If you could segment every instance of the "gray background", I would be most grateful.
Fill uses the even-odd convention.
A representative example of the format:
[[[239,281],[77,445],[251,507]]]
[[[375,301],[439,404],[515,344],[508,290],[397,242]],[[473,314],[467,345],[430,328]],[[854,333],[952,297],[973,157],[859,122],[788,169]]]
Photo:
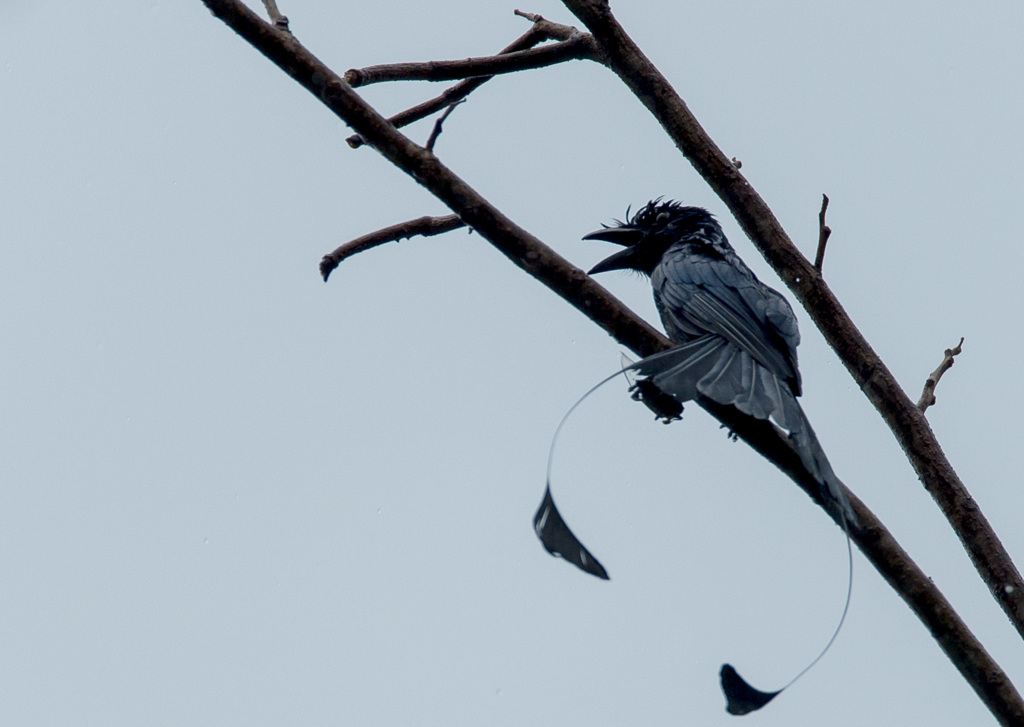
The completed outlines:
[[[7,0],[0,8],[0,723],[11,725],[516,725],[733,724],[716,685],[719,665],[728,660],[761,689],[780,687],[818,652],[838,620],[847,577],[842,534],[786,479],[693,406],[683,422],[664,428],[613,383],[586,403],[565,428],[554,470],[559,508],[613,576],[602,583],[545,554],[531,530],[553,427],[579,395],[618,365],[619,345],[478,238],[462,232],[394,244],[348,260],[325,286],[316,273],[320,256],[348,239],[403,219],[447,210],[370,149],[349,150],[343,123],[207,12],[199,1],[85,3]],[[1020,3],[859,3],[855,10],[806,3],[615,3],[619,18],[761,193],[806,255],[813,255],[821,192],[832,198],[826,280],[913,398],[947,346],[968,339],[928,416],[950,458],[1018,563],[1024,558],[1020,477],[1022,253],[1018,204],[1024,175]],[[579,237],[657,195],[679,198],[715,211],[740,253],[766,282],[782,287],[715,198],[635,99],[602,67],[580,62],[489,82],[450,118],[436,150],[443,160],[513,218],[584,269],[611,251]],[[882,422],[800,309],[805,407],[839,475],[872,507],[950,599],[1016,684],[1024,687],[1024,649]],[[751,724],[989,724],[992,718],[908,609],[858,554],[852,611],[833,652]],[[506,2],[284,2],[296,36],[333,68],[489,54],[527,29]],[[441,85],[405,84],[364,90],[389,114],[440,91]],[[656,320],[647,282],[624,273],[600,279],[644,316]],[[521,8],[573,23],[559,2],[540,0]],[[431,124],[408,129],[422,143]]]

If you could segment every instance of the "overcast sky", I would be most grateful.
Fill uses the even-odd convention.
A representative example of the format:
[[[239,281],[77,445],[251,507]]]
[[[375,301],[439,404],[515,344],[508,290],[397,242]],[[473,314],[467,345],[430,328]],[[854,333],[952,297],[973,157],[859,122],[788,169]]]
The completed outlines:
[[[662,427],[615,382],[581,406],[563,433],[555,465],[555,493],[564,517],[612,575],[603,583],[546,554],[532,532],[552,432],[568,406],[618,365],[620,346],[557,297],[466,231],[385,246],[346,261],[324,285],[318,259],[344,241],[401,220],[447,210],[369,148],[349,150],[345,125],[194,0],[101,3],[1,0],[0,66],[0,723],[7,725],[730,725],[993,724],[992,717],[906,606],[858,554],[851,614],[832,651],[808,675],[756,716],[727,716],[716,673],[727,660],[760,689],[778,689],[820,651],[840,616],[847,578],[843,534],[787,479],[693,406],[681,422]],[[913,399],[948,347],[967,339],[928,416],[948,456],[1018,564],[1024,561],[1024,495],[1020,482],[1022,253],[1019,213],[1024,177],[1021,3],[858,3],[855,9],[800,3],[675,3],[613,2],[620,20],[768,202],[802,251],[813,256],[821,193],[831,196],[826,280]],[[517,222],[584,269],[611,251],[580,237],[658,195],[708,207],[759,277],[783,288],[722,206],[624,85],[597,64],[578,62],[488,82],[450,117],[435,151],[449,166]],[[944,593],[1019,688],[1024,688],[1024,648],[879,417],[799,307],[804,406],[839,476],[872,508]],[[378,63],[488,55],[528,29],[505,2],[279,2],[299,40],[337,71]],[[441,91],[439,84],[368,87],[363,95],[388,115]],[[657,321],[647,281],[617,272],[600,280],[648,320]],[[559,2],[540,0],[520,8],[572,24]],[[430,122],[407,129],[422,144]]]

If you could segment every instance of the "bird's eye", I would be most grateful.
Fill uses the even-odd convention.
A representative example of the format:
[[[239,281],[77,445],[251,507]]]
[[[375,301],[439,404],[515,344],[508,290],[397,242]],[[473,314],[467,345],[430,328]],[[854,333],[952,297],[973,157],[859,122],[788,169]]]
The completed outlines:
[[[666,223],[670,219],[670,215],[666,212],[662,212],[657,215],[656,220],[655,219],[656,224],[662,224]]]

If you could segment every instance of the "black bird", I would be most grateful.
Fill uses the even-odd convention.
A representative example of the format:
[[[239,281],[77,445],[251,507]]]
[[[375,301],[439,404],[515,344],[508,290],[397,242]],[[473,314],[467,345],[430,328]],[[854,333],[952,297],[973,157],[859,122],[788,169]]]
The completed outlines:
[[[817,480],[824,505],[838,516],[846,531],[852,588],[852,552],[848,529],[858,523],[856,516],[797,399],[802,393],[796,350],[800,339],[796,317],[785,298],[761,282],[736,254],[714,217],[704,209],[655,199],[626,220],[583,237],[620,244],[625,248],[595,265],[589,274],[619,269],[635,270],[650,278],[656,304],[667,334],[678,346],[624,367],[644,377],[633,387],[634,394],[667,421],[679,417],[683,404],[700,396],[762,420],[772,420],[787,432],[805,468]],[[534,528],[546,550],[605,580],[607,572],[568,527],[555,506],[550,487],[551,462],[558,434],[571,413],[588,395],[619,374],[614,374],[596,385],[567,412],[553,438],[548,465],[548,481],[544,499],[534,518]],[[744,714],[761,708],[782,691],[762,692],[748,685],[728,663],[719,674],[730,714]],[[837,637],[850,604],[850,587],[840,622],[821,654],[783,688],[791,685],[819,661]]]
[[[772,420],[788,433],[805,468],[816,478],[826,505],[839,512],[848,524],[856,524],[857,518],[796,397],[802,393],[796,350],[800,340],[796,317],[785,298],[757,278],[734,251],[714,217],[702,208],[657,200],[647,204],[627,221],[584,236],[588,240],[601,240],[623,245],[624,249],[603,260],[588,272],[592,274],[618,269],[635,270],[650,277],[655,299],[667,335],[679,346],[641,361],[634,367],[648,382],[683,403],[700,395],[759,419]]]

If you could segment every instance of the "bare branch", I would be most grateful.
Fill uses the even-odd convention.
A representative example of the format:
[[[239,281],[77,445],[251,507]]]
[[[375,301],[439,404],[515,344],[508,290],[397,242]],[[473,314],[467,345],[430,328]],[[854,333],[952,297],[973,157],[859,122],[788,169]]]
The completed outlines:
[[[670,84],[617,22],[605,0],[563,0],[564,4],[584,23],[600,46],[607,64],[656,118],[686,158],[725,203],[747,235],[808,312],[822,334],[890,428],[922,482],[952,526],[981,577],[1020,634],[1024,637],[1024,581],[1004,546],[947,459],[926,418],[897,383],[894,377],[854,324],[820,274],[798,250],[763,199],[712,140]]]
[[[645,356],[666,348],[672,344],[585,274],[498,211],[429,152],[411,142],[353,92],[351,88],[293,38],[270,27],[236,0],[203,0],[213,13],[311,92],[390,161],[418,181],[521,269],[536,278],[637,354]],[[1024,704],[1006,674],[995,663],[937,589],[905,553],[872,513],[848,492],[861,524],[849,533],[858,546],[927,626],[945,653],[1000,721],[1006,724],[1024,724]],[[802,465],[787,436],[768,422],[743,415],[734,408],[702,400],[697,402],[797,482],[819,505],[823,505],[815,480]]]
[[[825,218],[826,212],[829,202],[827,195],[823,194],[821,208],[818,216],[819,224],[819,234],[818,245],[814,265],[815,269],[820,273],[822,269],[827,242],[831,234],[831,230],[825,223]]]
[[[280,30],[290,32],[287,17],[280,13],[275,0],[262,0],[270,19],[274,26]]]
[[[931,406],[936,403],[936,398],[934,392],[937,385],[943,374],[953,366],[955,357],[961,353],[964,339],[962,336],[959,343],[953,349],[945,349],[944,353],[944,357],[938,368],[930,374],[926,380],[921,396],[917,404],[918,409],[923,413]]]
[[[459,104],[464,103],[466,99],[462,99],[450,105],[442,115],[436,120],[433,128],[425,147],[429,151],[433,151],[436,141],[442,131],[443,123]]]
[[[399,81],[442,81],[481,76],[491,76],[539,68],[572,60],[598,60],[598,52],[591,36],[578,33],[575,37],[549,45],[492,56],[473,58],[456,61],[436,61],[417,63],[384,64],[345,71],[344,80],[354,88],[382,82]]]
[[[395,128],[400,128],[419,120],[465,97],[492,78],[494,76],[481,76],[464,80],[447,89],[438,96],[388,118]],[[515,14],[528,19],[533,23],[528,31],[498,53],[505,54],[530,48],[548,39],[565,40],[580,32],[575,28],[545,20],[540,16],[515,10]],[[360,135],[351,135],[345,141],[353,148],[359,148],[364,143]]]
[[[322,258],[319,267],[321,276],[325,282],[342,261],[351,256],[389,242],[420,236],[428,237],[437,235],[466,226],[458,215],[448,215],[440,217],[425,216],[390,226],[362,236],[344,244]]]

